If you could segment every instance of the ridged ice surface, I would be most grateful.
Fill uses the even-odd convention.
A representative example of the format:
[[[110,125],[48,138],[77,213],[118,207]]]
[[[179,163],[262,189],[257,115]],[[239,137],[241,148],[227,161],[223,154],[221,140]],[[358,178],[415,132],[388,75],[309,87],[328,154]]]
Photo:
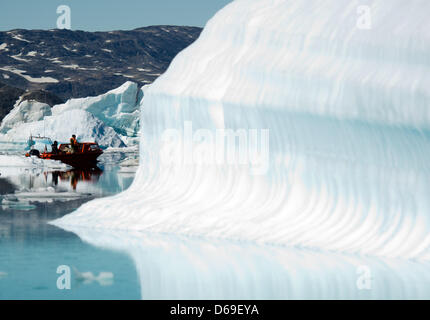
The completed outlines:
[[[199,40],[176,57],[167,72],[156,81],[146,93],[142,108],[141,162],[135,181],[128,191],[114,197],[87,203],[77,211],[53,223],[64,226],[73,225],[101,228],[131,229],[253,241],[326,250],[392,257],[430,259],[430,103],[430,3],[426,0],[367,0],[371,21],[370,29],[362,29],[362,0],[237,0],[222,10],[208,23]],[[219,150],[219,144],[207,137],[224,128],[247,133],[247,148],[261,150],[253,163],[244,163],[238,160],[201,164],[189,160],[190,154]],[[165,132],[173,129],[181,133],[180,139],[173,143],[166,143]],[[241,141],[226,146],[227,152],[241,147]],[[201,128],[200,137],[186,135],[191,123],[193,134]],[[263,132],[269,132],[269,140],[264,145]],[[251,130],[257,130],[258,139],[252,139]],[[171,155],[170,162],[166,162],[166,154]]]

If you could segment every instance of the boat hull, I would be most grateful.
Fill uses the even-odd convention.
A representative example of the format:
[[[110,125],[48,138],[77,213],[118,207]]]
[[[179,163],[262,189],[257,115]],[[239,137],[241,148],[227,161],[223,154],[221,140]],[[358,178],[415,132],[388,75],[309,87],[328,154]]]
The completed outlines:
[[[94,167],[98,162],[97,158],[104,152],[99,151],[98,152],[86,153],[80,153],[60,154],[44,153],[40,155],[40,158],[50,160],[57,160],[76,168]]]

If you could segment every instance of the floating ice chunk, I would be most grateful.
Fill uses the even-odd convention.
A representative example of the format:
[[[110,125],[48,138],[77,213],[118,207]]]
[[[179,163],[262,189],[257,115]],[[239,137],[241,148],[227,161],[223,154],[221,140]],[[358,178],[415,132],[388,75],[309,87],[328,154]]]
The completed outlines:
[[[69,99],[66,103],[54,106],[52,110],[53,115],[59,115],[65,112],[78,109],[87,111],[102,121],[108,126],[112,127],[117,132],[126,136],[136,136],[139,130],[139,120],[140,114],[139,107],[139,103],[143,95],[142,91],[138,89],[137,84],[132,82],[125,82],[122,86],[99,96],[75,99]]]
[[[55,201],[66,201],[91,197],[94,196],[90,193],[86,193],[70,192],[67,191],[63,192],[58,192],[46,189],[44,190],[40,191],[23,192],[17,191],[13,194],[3,196],[3,200],[11,202],[13,201],[23,203],[35,202],[44,203],[51,203]]]
[[[13,155],[0,155],[0,172],[5,169],[14,168],[35,168],[58,169],[67,169],[71,167],[59,161],[51,160],[45,160],[34,156],[30,157],[21,156]]]
[[[121,147],[125,146],[119,135],[110,127],[106,125],[89,112],[79,109],[73,109],[57,114],[51,116],[47,116],[42,120],[34,122],[26,123],[21,124],[10,129],[3,138],[12,141],[26,141],[30,135],[36,135],[47,136],[59,142],[68,143],[72,134],[76,134],[78,141],[85,142],[96,142],[103,147]]]
[[[120,166],[119,174],[120,173],[134,173],[137,171],[139,164],[139,160],[136,156],[136,158],[128,158],[123,161],[119,164]]]
[[[94,282],[98,282],[100,286],[109,286],[113,284],[114,280],[114,274],[111,272],[100,272],[97,276],[95,275],[91,272],[81,272],[75,267],[73,267],[74,272],[76,280],[84,283],[85,284],[89,284]]]
[[[36,209],[37,207],[29,202],[30,201],[20,201],[17,199],[9,199],[3,198],[1,201],[1,206],[3,210],[11,210],[24,211],[28,211]]]
[[[120,163],[120,166],[123,167],[129,167],[138,166],[139,164],[139,159],[137,158],[130,158],[126,159]]]
[[[124,153],[131,153],[135,154],[138,153],[139,148],[137,144],[136,144],[122,148],[110,147],[105,150],[106,155],[107,154],[112,153],[119,153],[117,152]]]

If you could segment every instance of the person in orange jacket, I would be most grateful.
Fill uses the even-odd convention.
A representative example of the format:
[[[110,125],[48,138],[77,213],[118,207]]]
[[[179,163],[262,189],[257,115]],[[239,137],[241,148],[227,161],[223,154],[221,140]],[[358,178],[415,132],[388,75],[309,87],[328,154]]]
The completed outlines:
[[[72,138],[70,138],[70,141],[72,153],[74,153],[78,151],[78,142],[76,138],[76,134],[75,136],[73,133]]]

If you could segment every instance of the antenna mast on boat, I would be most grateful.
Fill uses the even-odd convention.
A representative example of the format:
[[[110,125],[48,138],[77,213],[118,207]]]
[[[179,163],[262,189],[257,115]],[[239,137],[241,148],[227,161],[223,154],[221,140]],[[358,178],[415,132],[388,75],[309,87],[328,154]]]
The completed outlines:
[[[46,137],[45,126],[45,118],[46,118],[44,115],[43,119],[44,131],[44,135],[42,136]],[[45,99],[44,103],[46,104],[47,103],[46,92],[45,90],[44,93]]]

